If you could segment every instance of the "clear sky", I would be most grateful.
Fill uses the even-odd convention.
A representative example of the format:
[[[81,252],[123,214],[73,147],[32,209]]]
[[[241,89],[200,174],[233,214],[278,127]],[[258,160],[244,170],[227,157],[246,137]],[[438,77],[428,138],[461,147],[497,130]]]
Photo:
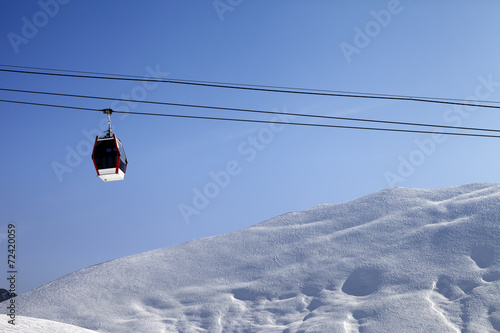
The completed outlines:
[[[283,213],[306,209],[320,204],[344,202],[392,186],[433,188],[479,182],[499,182],[500,174],[499,139],[334,129],[113,114],[113,130],[123,142],[129,162],[126,178],[120,182],[105,183],[96,177],[90,154],[94,136],[101,131],[105,114],[92,112],[0,103],[1,148],[0,249],[3,271],[7,274],[7,224],[14,223],[17,229],[18,292],[24,292],[76,270],[119,257],[173,245],[199,238],[238,230]],[[500,2],[496,1],[379,1],[213,0],[117,1],[45,0],[0,3],[0,64],[170,78],[415,96],[500,101],[500,47],[498,43]],[[312,96],[230,90],[145,82],[127,82],[39,76],[0,72],[1,88],[5,88],[229,107],[486,128],[497,128],[500,121],[498,110],[411,102]],[[273,115],[248,115],[225,111],[196,110],[145,104],[33,95],[0,91],[0,99],[16,100],[126,111],[189,114],[277,120]],[[337,121],[330,124],[375,126]],[[306,121],[291,116],[285,121]]]

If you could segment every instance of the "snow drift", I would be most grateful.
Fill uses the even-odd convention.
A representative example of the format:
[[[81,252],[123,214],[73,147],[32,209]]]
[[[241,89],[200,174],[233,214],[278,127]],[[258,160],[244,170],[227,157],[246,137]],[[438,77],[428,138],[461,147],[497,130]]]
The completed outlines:
[[[300,212],[289,213],[234,233],[197,240],[177,246],[125,257],[77,271],[18,297],[17,302],[22,315],[48,319],[104,332],[349,332],[500,332],[500,184],[474,184],[434,190],[391,188],[344,204],[324,205]]]
[[[17,316],[15,321],[15,325],[10,324],[5,320],[0,321],[0,331],[3,333],[97,333],[97,332],[67,324],[58,322],[35,318],[27,317],[21,317]]]

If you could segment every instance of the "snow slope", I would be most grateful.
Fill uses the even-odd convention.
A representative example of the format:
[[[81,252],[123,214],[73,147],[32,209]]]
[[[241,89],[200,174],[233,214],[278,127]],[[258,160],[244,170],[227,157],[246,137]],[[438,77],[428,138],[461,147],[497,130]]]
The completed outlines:
[[[26,317],[17,316],[15,320],[15,325],[10,324],[5,320],[0,320],[0,332],[5,333],[95,333],[97,332],[86,329],[67,324],[42,319]]]
[[[391,188],[344,204],[324,205],[300,212],[289,213],[234,233],[197,240],[177,246],[148,252],[114,260],[77,271],[18,297],[20,314],[73,324],[102,332],[289,332],[500,332],[500,184],[474,184],[434,190]]]

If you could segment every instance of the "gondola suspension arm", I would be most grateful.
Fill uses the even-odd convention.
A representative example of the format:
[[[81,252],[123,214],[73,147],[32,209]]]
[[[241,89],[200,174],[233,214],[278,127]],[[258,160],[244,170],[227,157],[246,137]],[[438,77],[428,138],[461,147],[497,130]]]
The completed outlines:
[[[110,108],[106,108],[108,109],[102,109],[103,113],[107,114],[108,120],[108,130],[106,132],[106,137],[111,137],[111,124],[110,115],[112,114],[113,110]]]

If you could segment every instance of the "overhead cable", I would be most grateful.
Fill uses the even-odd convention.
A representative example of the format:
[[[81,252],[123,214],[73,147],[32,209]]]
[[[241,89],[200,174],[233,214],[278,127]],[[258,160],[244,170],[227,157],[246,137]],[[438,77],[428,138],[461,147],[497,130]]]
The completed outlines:
[[[30,70],[4,69],[0,68],[0,72],[8,72],[24,74],[64,77],[94,79],[124,81],[138,81],[164,83],[230,89],[278,93],[309,95],[339,97],[373,99],[392,100],[432,103],[453,105],[488,108],[500,108],[500,106],[491,105],[491,103],[500,103],[495,101],[470,101],[466,100],[460,101],[456,99],[409,96],[384,94],[362,93],[313,89],[271,86],[229,83],[177,79],[159,78],[147,78],[143,77],[119,74],[111,74],[90,72],[57,70],[51,69],[51,71],[58,71],[62,73],[47,72],[47,68],[45,72]]]
[[[103,100],[118,101],[171,106],[210,109],[214,110],[269,114],[274,114],[322,119],[350,121],[365,122],[412,126],[442,128],[458,130],[467,130],[493,132],[500,132],[500,130],[492,129],[468,127],[464,127],[445,125],[405,122],[382,120],[332,116],[313,114],[294,113],[264,110],[247,109],[216,106],[177,103],[154,101],[129,99],[94,96],[75,94],[71,94],[40,91],[0,88],[0,91],[4,91],[20,93],[24,93],[65,97]]]
[[[389,128],[363,127],[357,126],[349,126],[328,124],[306,123],[291,122],[268,120],[247,119],[216,117],[188,115],[168,114],[144,112],[127,111],[113,110],[113,112],[118,113],[140,115],[170,117],[196,119],[214,120],[240,122],[260,123],[286,125],[301,126],[331,128],[354,129],[361,130],[386,131],[395,132],[429,134],[447,135],[472,137],[495,138],[500,138],[498,135],[493,135],[469,133],[449,132],[441,132],[418,130],[413,130]],[[0,99],[0,102],[21,104],[46,107],[72,109],[86,111],[102,112],[102,109],[96,109],[72,106],[22,101]]]

